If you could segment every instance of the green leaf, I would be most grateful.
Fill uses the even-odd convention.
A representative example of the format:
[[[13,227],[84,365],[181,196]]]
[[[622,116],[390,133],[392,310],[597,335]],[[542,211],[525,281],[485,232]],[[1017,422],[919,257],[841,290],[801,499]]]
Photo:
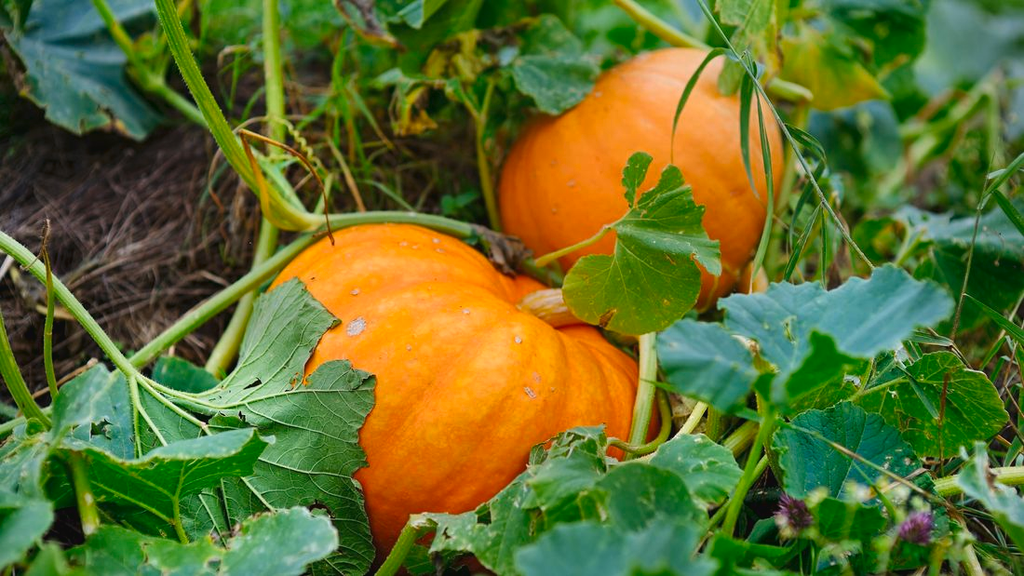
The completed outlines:
[[[887,521],[878,507],[869,507],[858,503],[839,500],[835,498],[825,498],[815,506],[812,512],[821,537],[834,542],[838,542],[846,540],[855,540],[863,542],[869,542],[886,528]]]
[[[8,492],[0,492],[0,569],[9,569],[10,565],[23,559],[25,554],[41,539],[53,522],[54,518],[53,506],[49,501],[41,499],[30,499],[17,497]]]
[[[78,135],[98,129],[116,131],[137,140],[145,138],[159,123],[161,117],[127,81],[125,71],[126,57],[106,32],[105,26],[91,4],[73,0],[37,0],[32,7],[23,31],[11,30],[5,33],[7,42],[23,63],[25,70],[23,94],[46,111],[46,119]],[[153,22],[153,4],[144,0],[117,0],[109,2],[110,10],[122,24]]]
[[[865,392],[857,398],[856,403],[867,411],[879,413],[889,425],[895,427],[920,456],[950,456],[978,441],[988,440],[1002,429],[1008,418],[998,391],[983,372],[972,370],[951,352],[941,351],[924,355],[897,378]],[[941,405],[944,387],[946,391],[944,419],[940,426],[935,409]]]
[[[27,437],[14,436],[0,446],[0,497],[7,501],[23,499],[44,499],[45,495],[43,490],[44,476],[44,465],[49,455],[49,445],[45,440],[45,434],[35,434]]]
[[[703,508],[693,500],[682,477],[672,471],[640,463],[628,463],[612,468],[594,487],[604,491],[606,500],[604,505],[609,521],[619,528],[626,530],[639,530],[647,526],[656,518],[668,518],[694,526],[701,526],[707,523],[707,515]]]
[[[685,526],[661,520],[640,531],[624,533],[612,527],[591,522],[578,523],[559,526],[538,539],[536,543],[523,547],[515,556],[517,571],[527,576],[558,575],[605,576],[630,576],[638,574],[671,574],[691,576],[710,575],[715,573],[716,565],[713,561],[693,557],[700,535],[694,526]]]
[[[440,9],[445,4],[447,0],[413,0],[404,7],[396,16],[413,28],[418,30],[422,28],[424,22]]]
[[[828,495],[839,498],[850,495],[849,482],[871,487],[881,480],[888,484],[893,481],[881,469],[904,478],[918,468],[920,463],[910,446],[902,440],[898,431],[885,423],[880,416],[868,413],[853,404],[844,402],[826,410],[810,410],[795,417],[789,425],[774,434],[772,448],[777,455],[782,485],[785,491],[794,497],[803,498],[819,487],[824,487]],[[857,457],[842,452],[832,444],[846,449]]]
[[[992,480],[985,445],[981,443],[976,443],[974,453],[957,477],[957,483],[965,495],[978,501],[990,512],[995,520],[1018,547],[1024,546],[1024,501],[1013,488],[1001,485]]]
[[[430,548],[432,554],[447,551],[472,553],[486,568],[498,574],[515,574],[513,554],[515,550],[532,540],[530,513],[521,506],[527,496],[528,489],[521,475],[492,499],[474,511],[457,515],[429,514],[423,516],[436,523],[435,535]]]
[[[853,105],[863,101],[888,98],[889,94],[876,79],[851,53],[840,50],[817,31],[806,26],[799,37],[782,39],[781,47],[785,57],[780,78],[797,83],[811,90],[814,95],[812,104],[816,109],[829,111]]]
[[[1020,234],[1024,237],[1024,217],[1018,209],[1000,190],[993,190],[991,196],[996,202],[1005,215],[1013,224]]]
[[[41,546],[39,550],[25,574],[25,576],[64,576],[72,573],[69,566],[63,550],[60,546],[52,543],[46,543]]]
[[[309,294],[300,280],[294,278],[257,299],[240,348],[239,361],[236,367],[218,386],[207,401],[216,405],[231,406],[269,394],[277,394],[298,384],[302,379],[306,363],[313,349],[326,331],[337,323],[337,319]]]
[[[320,366],[308,379],[308,384],[293,387],[290,383],[264,384],[253,389],[246,399],[221,406],[222,413],[209,421],[212,427],[254,426],[261,435],[274,436],[275,442],[268,446],[253,467],[252,475],[243,480],[223,481],[229,525],[266,509],[267,504],[278,509],[296,506],[322,506],[327,508],[340,537],[340,548],[328,561],[336,570],[349,573],[360,573],[368,569],[374,554],[361,492],[358,483],[351,479],[356,470],[366,465],[365,455],[358,443],[358,432],[373,405],[375,380],[370,374],[353,369],[349,361],[331,361]]]
[[[700,398],[723,411],[733,412],[745,406],[745,399],[760,374],[753,366],[753,357],[749,349],[732,336],[722,325],[685,319],[674,324],[657,337],[657,346],[659,362],[673,391],[691,397]]]
[[[650,460],[650,465],[672,471],[682,478],[690,494],[708,504],[720,504],[736,488],[742,473],[731,451],[711,440],[702,434],[683,434],[661,445]]]
[[[683,316],[696,302],[700,289],[701,273],[697,261],[710,273],[716,275],[721,273],[718,242],[710,240],[700,224],[705,208],[695,203],[689,186],[684,184],[682,175],[677,167],[670,165],[664,169],[656,186],[640,196],[633,207],[612,227],[618,235],[613,255],[589,255],[579,260],[566,276],[563,291],[567,306],[581,320],[621,333],[638,335],[663,329]],[[630,180],[635,168],[631,163],[624,172],[624,180]]]
[[[930,0],[871,0],[867,2],[860,0],[824,0],[821,4],[832,22],[840,28],[839,32],[854,36],[871,47],[871,55],[874,66],[881,67],[899,58],[914,59],[923,51],[926,41],[925,18]]]
[[[82,545],[69,551],[72,562],[85,569],[86,573],[114,576],[156,573],[171,574],[217,574],[221,576],[301,575],[308,565],[328,555],[336,546],[338,538],[329,521],[301,507],[251,518],[242,523],[237,535],[228,540],[223,549],[206,537],[188,544],[146,536],[120,527],[104,525]]]
[[[965,294],[965,298],[976,306],[997,325],[1019,344],[1024,344],[1024,329],[1009,320],[999,313],[976,298],[969,294]]]
[[[80,453],[88,463],[87,470],[91,487],[99,502],[145,511],[164,523],[168,530],[181,497],[217,485],[222,478],[246,476],[252,473],[254,462],[268,444],[251,429],[243,429],[173,443],[154,449],[141,459],[123,460],[91,444],[70,439],[54,450],[59,454]]]
[[[903,271],[891,266],[876,268],[870,279],[853,278],[837,289],[826,291],[818,284],[772,284],[764,294],[734,295],[719,301],[719,307],[726,311],[724,327],[705,328],[691,321],[683,321],[659,337],[659,350],[668,382],[675,391],[707,401],[721,410],[734,411],[742,406],[744,397],[754,384],[781,410],[790,412],[797,401],[834,382],[880,352],[895,348],[919,326],[928,326],[948,316],[953,308],[952,298],[937,285],[912,279]],[[759,359],[771,364],[767,369],[756,371],[748,367],[750,353],[728,340],[729,333],[756,341]],[[714,366],[714,378],[702,373],[708,366]]]
[[[192,393],[202,393],[216,386],[218,382],[217,378],[202,368],[182,358],[170,356],[164,356],[157,359],[151,375],[152,379],[172,389]]]
[[[532,98],[541,112],[554,115],[562,113],[582,101],[591,90],[600,70],[596,63],[584,54],[582,44],[562,23],[557,17],[544,13],[523,34],[523,45],[519,54],[508,66],[518,91]]]
[[[629,206],[634,206],[637,191],[642,184],[646,176],[653,157],[645,152],[636,152],[630,156],[623,171],[622,184],[626,191],[625,197]]]
[[[998,311],[1005,311],[1015,304],[1024,290],[1024,242],[1015,226],[1002,210],[993,210],[981,216],[966,290],[986,305]],[[919,234],[926,240],[927,252],[934,266],[919,266],[915,276],[927,276],[949,287],[954,294],[960,294],[966,272],[966,259],[974,238],[975,216],[954,218],[949,214],[929,213],[905,206],[893,216],[909,228],[906,234]],[[982,311],[971,303],[963,307],[960,319],[960,329],[967,330],[978,327],[987,318]],[[1024,209],[1024,199],[1016,198],[1010,202],[1019,210]]]
[[[135,457],[133,413],[127,382],[119,371],[112,372],[102,365],[97,365],[78,376],[63,386],[54,404],[53,427],[49,437],[55,442],[68,433],[74,438],[100,448],[119,458],[128,459]]]

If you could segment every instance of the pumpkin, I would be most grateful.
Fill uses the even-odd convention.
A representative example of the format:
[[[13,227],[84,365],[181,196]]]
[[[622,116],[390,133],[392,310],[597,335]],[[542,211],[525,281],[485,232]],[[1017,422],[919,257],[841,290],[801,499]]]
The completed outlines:
[[[622,216],[628,208],[623,192],[621,170],[632,153],[643,150],[654,157],[642,190],[651,188],[670,159],[671,130],[676,107],[685,86],[707,54],[702,50],[673,48],[646,53],[609,70],[599,78],[592,92],[577,106],[558,117],[541,117],[527,127],[509,152],[498,187],[503,231],[519,237],[538,255],[579,243]],[[740,142],[740,98],[720,95],[716,81],[723,62],[719,57],[703,71],[681,114],[675,140],[674,162],[692,187],[695,201],[707,207],[702,222],[709,236],[720,241],[723,272],[718,279],[704,272],[698,306],[702,310],[731,289],[756,248],[765,222],[767,191],[763,170],[756,105],[752,105],[749,150],[758,196],[751,189],[743,163]],[[775,124],[765,107],[775,186],[779,186],[783,170],[781,141]],[[588,254],[610,253],[614,248],[614,234],[609,234],[598,243],[559,259],[566,271],[579,258]]]
[[[516,306],[523,296],[545,287],[530,278],[502,276],[482,255],[456,239],[413,225],[362,225],[336,232],[334,245],[327,238],[305,250],[280,273],[273,286],[296,277],[341,323],[324,334],[306,367],[307,376],[325,361],[347,359],[357,368],[377,375],[375,403],[359,434],[368,464],[354,475],[363,487],[371,530],[378,552],[389,551],[411,514],[425,512],[459,513],[473,509],[496,494],[525,468],[531,447],[575,426],[605,424],[609,435],[627,438],[637,386],[637,366],[633,360],[607,342],[596,329],[580,324],[555,328]]]

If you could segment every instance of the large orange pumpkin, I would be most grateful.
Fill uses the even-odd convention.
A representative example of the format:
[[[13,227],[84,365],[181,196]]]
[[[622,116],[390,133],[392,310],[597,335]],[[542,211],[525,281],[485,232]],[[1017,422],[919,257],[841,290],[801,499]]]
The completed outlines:
[[[637,367],[633,360],[604,340],[596,329],[582,325],[555,328],[515,306],[522,296],[544,287],[527,277],[510,278],[498,273],[482,255],[454,238],[412,225],[366,225],[335,232],[335,245],[325,239],[307,249],[284,269],[273,285],[297,277],[342,322],[324,335],[307,366],[307,375],[328,360],[344,359],[377,376],[376,402],[359,434],[369,464],[354,475],[363,485],[371,530],[379,552],[389,551],[410,514],[424,512],[465,512],[492,497],[524,469],[531,447],[572,426],[606,424],[608,435],[627,438],[636,389]]]
[[[500,180],[500,207],[504,231],[520,237],[536,254],[543,254],[581,242],[621,216],[628,207],[623,195],[621,171],[630,155],[641,150],[654,157],[643,190],[652,187],[670,158],[671,128],[676,106],[686,84],[707,54],[701,50],[673,48],[645,53],[604,73],[598,80],[591,94],[575,107],[559,117],[543,117],[526,128],[508,155]],[[740,103],[738,97],[720,95],[716,83],[723,61],[719,57],[704,70],[682,113],[675,140],[675,161],[692,187],[696,202],[707,207],[702,224],[710,237],[721,242],[723,274],[718,279],[704,272],[699,307],[705,308],[733,287],[745,263],[752,257],[762,232],[767,199],[756,110],[751,110],[750,141],[752,168],[760,198],[752,192],[744,167],[740,145]],[[775,186],[779,185],[783,170],[781,141],[776,126],[765,108]],[[614,249],[614,236],[610,234],[598,243],[560,259],[566,271],[580,256],[610,252]]]

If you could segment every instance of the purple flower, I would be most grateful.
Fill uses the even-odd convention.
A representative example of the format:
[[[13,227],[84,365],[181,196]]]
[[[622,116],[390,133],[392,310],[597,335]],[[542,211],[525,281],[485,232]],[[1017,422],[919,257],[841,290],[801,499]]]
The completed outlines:
[[[911,513],[900,525],[898,531],[898,538],[905,541],[923,546],[929,545],[931,541],[931,535],[934,525],[933,515],[931,511],[917,511]]]
[[[787,494],[783,493],[780,498],[779,503],[779,508],[774,518],[782,536],[787,538],[796,537],[804,530],[812,526],[814,520],[805,502],[801,500],[793,498]]]

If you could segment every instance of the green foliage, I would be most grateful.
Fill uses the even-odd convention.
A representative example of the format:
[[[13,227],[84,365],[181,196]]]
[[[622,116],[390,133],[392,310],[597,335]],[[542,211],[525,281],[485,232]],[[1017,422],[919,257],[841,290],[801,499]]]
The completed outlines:
[[[623,171],[623,181],[627,188],[627,199],[632,199],[629,212],[609,227],[618,235],[614,255],[592,255],[581,258],[567,274],[563,287],[566,304],[579,319],[622,333],[638,335],[663,329],[681,317],[695,305],[700,289],[701,274],[698,261],[710,274],[721,274],[718,242],[709,240],[701,225],[704,208],[695,204],[689,186],[684,184],[681,172],[674,166],[667,166],[652,189],[635,198],[637,183],[642,182],[651,160],[645,153],[635,153]]]
[[[905,477],[918,468],[920,464],[911,447],[902,440],[898,431],[887,425],[880,416],[868,413],[852,404],[845,402],[824,410],[810,410],[799,415],[785,428],[778,430],[774,436],[772,448],[777,455],[782,487],[792,496],[802,498],[823,487],[828,495],[834,497],[851,497],[855,487],[851,482],[864,487],[891,483],[894,477]],[[846,449],[845,453],[835,447]]]
[[[979,443],[974,446],[974,452],[958,477],[958,484],[966,496],[975,499],[987,509],[1013,542],[1018,546],[1024,546],[1024,502],[1014,489],[997,484],[992,481],[989,472],[989,465],[987,452],[983,444]],[[968,457],[964,450],[964,458]]]
[[[36,0],[22,28],[2,28],[8,44],[25,67],[25,74],[19,81],[24,84],[23,94],[45,110],[48,120],[76,134],[102,129],[118,132],[137,140],[145,138],[159,123],[161,117],[127,81],[125,69],[126,57],[106,33],[104,24],[90,2],[81,0]],[[113,0],[108,3],[116,18],[123,23],[153,21],[154,15],[151,3],[139,0]]]
[[[756,383],[759,391],[782,411],[790,410],[801,397],[859,372],[864,361],[885,350],[892,350],[918,326],[929,326],[948,316],[954,307],[949,295],[934,284],[916,281],[900,270],[888,265],[876,270],[868,280],[854,278],[835,290],[826,291],[818,284],[772,284],[765,294],[731,296],[720,301],[718,306],[727,312],[723,325],[705,325],[685,319],[659,336],[659,355],[669,383],[676,391],[708,401],[721,410],[734,411],[743,406],[745,397]],[[758,369],[750,350],[741,345],[725,343],[733,334],[749,339],[756,344],[757,359],[769,364]],[[716,365],[715,372],[704,372],[702,366]],[[914,306],[904,306],[902,302],[914,302]]]
[[[582,42],[568,31],[559,19],[551,15],[543,15],[522,34],[520,53],[510,61],[509,71],[517,89],[523,94],[532,98],[540,111],[549,114],[558,114],[577,104],[590,92],[598,73],[598,67],[584,52]]]
[[[713,562],[691,559],[697,539],[696,527],[707,522],[704,507],[732,489],[741,474],[730,453],[702,436],[692,437],[683,435],[662,445],[650,460],[619,464],[606,459],[607,440],[598,429],[573,429],[554,438],[546,453],[536,449],[529,468],[498,495],[474,511],[456,515],[425,514],[421,517],[437,530],[429,551],[433,553],[471,553],[487,568],[501,574],[536,574],[546,566],[577,567],[568,573],[583,573],[599,564],[583,561],[575,555],[603,549],[602,563],[607,574],[631,574],[633,565],[650,570],[662,565],[671,574],[690,574],[689,570],[713,570]],[[651,553],[636,558],[630,550],[638,546],[650,547]]]
[[[307,565],[329,554],[337,544],[337,535],[325,518],[312,515],[308,510],[297,508],[254,517],[241,524],[237,534],[225,541],[223,547],[206,538],[187,544],[145,536],[137,532],[114,526],[104,526],[82,545],[69,551],[71,563],[80,566],[86,574],[125,575],[154,572],[182,574],[254,575],[298,575],[304,573]]]
[[[880,414],[888,424],[898,429],[918,455],[937,457],[952,455],[978,441],[987,440],[999,432],[1007,422],[1008,417],[998,392],[983,372],[972,370],[951,352],[936,352],[925,355],[905,368],[895,367],[858,396],[856,403],[868,411]],[[940,409],[944,404],[944,409],[940,417]]]

